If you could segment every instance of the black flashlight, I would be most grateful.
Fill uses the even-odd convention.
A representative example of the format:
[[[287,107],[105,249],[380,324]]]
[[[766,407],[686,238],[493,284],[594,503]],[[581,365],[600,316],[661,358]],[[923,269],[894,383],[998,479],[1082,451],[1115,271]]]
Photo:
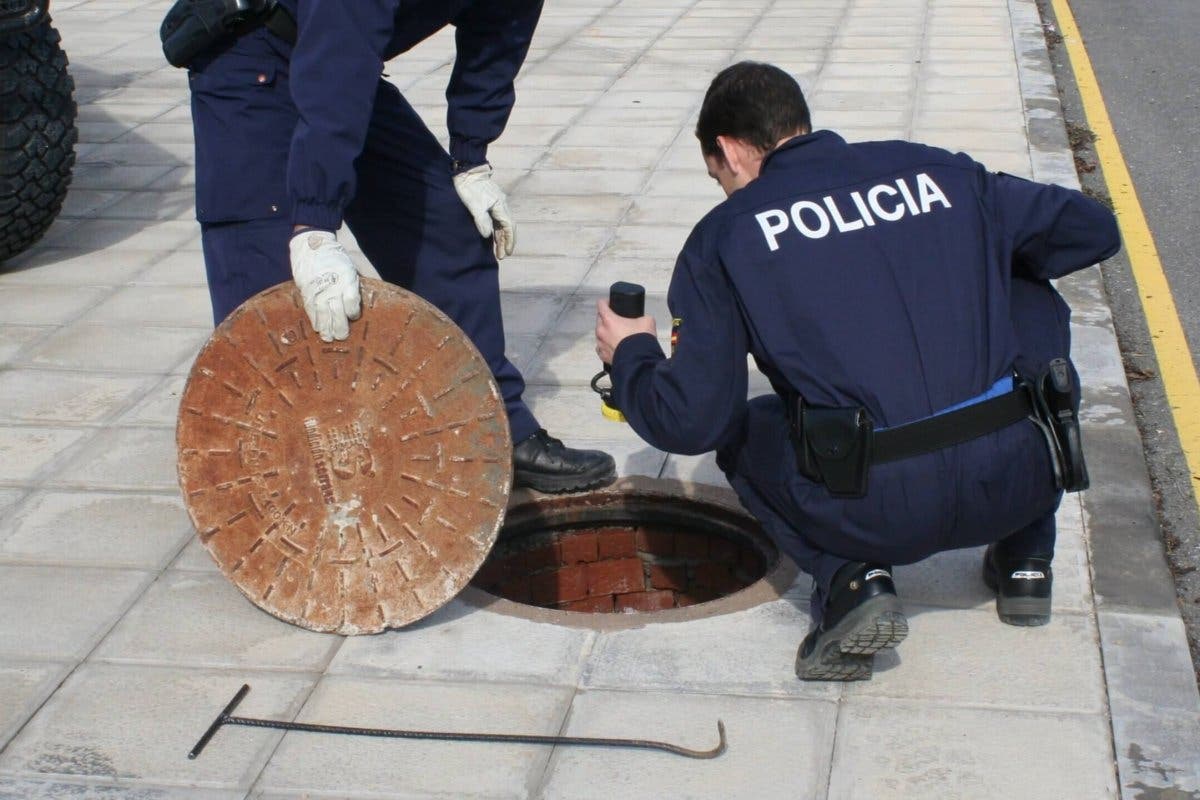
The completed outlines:
[[[609,306],[619,316],[633,319],[645,316],[645,288],[640,285],[619,280],[610,286]],[[612,395],[611,378],[608,387],[599,386],[600,381],[610,374],[611,365],[605,363],[601,372],[594,376],[591,382],[592,389],[600,395],[602,413],[606,418],[621,422],[627,421],[615,403]]]

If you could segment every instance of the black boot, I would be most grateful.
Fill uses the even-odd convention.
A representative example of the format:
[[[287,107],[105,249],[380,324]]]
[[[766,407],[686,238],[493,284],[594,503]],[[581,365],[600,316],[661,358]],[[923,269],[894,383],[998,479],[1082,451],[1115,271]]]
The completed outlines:
[[[543,429],[539,429],[536,433],[513,446],[514,488],[528,487],[545,493],[561,493],[601,487],[612,483],[616,476],[614,460],[609,454],[594,450],[582,450],[567,448],[562,441],[552,437]]]
[[[1013,557],[997,553],[997,546],[993,544],[987,548],[984,558],[982,574],[984,582],[997,594],[997,611],[1001,620],[1007,624],[1019,626],[1038,626],[1047,624],[1051,616],[1052,573],[1050,558],[1028,556]]]
[[[872,676],[874,653],[897,646],[907,636],[908,626],[888,568],[861,562],[853,562],[841,568],[834,577],[829,597],[825,599],[823,621],[808,634],[801,644],[796,658],[796,675],[803,680],[866,680]]]

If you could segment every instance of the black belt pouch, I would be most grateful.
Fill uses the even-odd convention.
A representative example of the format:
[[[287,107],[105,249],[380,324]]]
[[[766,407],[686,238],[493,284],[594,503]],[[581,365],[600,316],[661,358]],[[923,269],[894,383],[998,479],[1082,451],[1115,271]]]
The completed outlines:
[[[797,402],[795,435],[793,441],[796,447],[800,472],[812,480],[823,482],[831,496],[841,498],[862,498],[867,491],[873,436],[873,422],[864,408],[836,408],[807,406],[802,399]]]
[[[159,30],[164,55],[169,63],[176,67],[187,67],[198,56],[223,41],[247,31],[262,23],[274,8],[274,0],[177,0],[166,15]]]

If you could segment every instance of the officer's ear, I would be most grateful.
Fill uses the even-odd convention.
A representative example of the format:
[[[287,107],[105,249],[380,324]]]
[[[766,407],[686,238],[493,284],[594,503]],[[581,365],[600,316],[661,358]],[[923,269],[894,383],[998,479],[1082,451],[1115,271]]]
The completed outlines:
[[[745,140],[725,135],[718,135],[716,140],[725,161],[732,173],[739,179],[739,183],[747,182],[758,177],[764,155],[760,149]]]

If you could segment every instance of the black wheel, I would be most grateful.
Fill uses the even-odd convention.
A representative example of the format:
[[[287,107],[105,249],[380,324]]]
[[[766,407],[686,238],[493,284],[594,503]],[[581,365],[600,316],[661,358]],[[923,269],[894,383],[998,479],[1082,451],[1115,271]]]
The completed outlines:
[[[24,31],[0,34],[0,263],[27,249],[41,237],[60,211],[68,188],[75,159],[74,146],[79,135],[75,126],[76,107],[73,97],[74,83],[67,70],[68,61],[60,45],[60,36],[48,20]]]

